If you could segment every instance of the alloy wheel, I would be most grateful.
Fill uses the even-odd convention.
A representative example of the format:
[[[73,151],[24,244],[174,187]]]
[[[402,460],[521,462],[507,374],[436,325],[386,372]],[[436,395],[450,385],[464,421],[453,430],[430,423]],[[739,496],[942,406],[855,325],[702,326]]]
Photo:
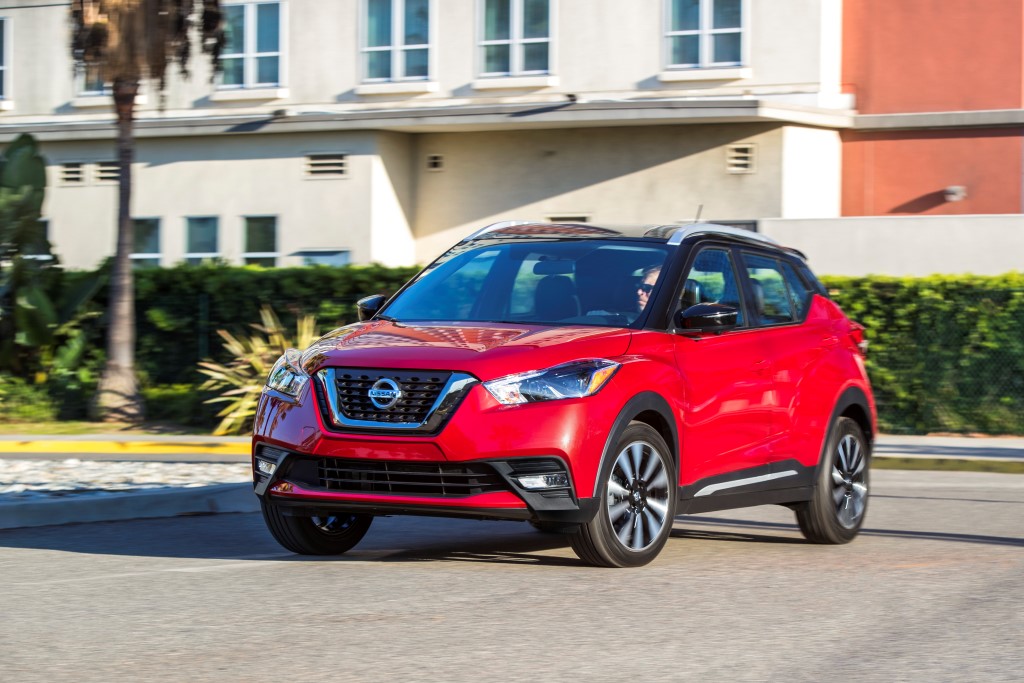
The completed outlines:
[[[866,460],[864,451],[858,439],[853,434],[847,434],[838,442],[832,467],[832,497],[839,523],[846,529],[851,529],[857,526],[865,511],[868,492],[866,473]]]
[[[654,544],[667,524],[671,523],[669,516],[669,496],[670,486],[665,456],[649,443],[637,440],[623,448],[618,455],[609,477],[607,491],[606,511],[614,533],[623,548],[633,552],[640,552]]]

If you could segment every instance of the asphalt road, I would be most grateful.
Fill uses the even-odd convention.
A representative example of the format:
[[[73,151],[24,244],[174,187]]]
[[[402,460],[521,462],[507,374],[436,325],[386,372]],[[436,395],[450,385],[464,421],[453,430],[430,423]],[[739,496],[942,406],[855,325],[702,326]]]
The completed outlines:
[[[679,519],[669,545],[654,564],[634,571],[583,567],[560,538],[542,535],[524,524],[417,518],[378,519],[363,543],[343,559],[301,559],[279,550],[254,513],[0,531],[0,678],[4,681],[562,681],[896,681],[1020,681],[1024,674],[1024,475],[877,471],[864,534],[842,548],[804,544],[784,508],[760,508]]]

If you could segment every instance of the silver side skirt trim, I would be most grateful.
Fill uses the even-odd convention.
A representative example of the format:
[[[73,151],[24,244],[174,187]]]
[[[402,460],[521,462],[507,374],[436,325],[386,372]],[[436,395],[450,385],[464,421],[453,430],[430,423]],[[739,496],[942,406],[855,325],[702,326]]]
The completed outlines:
[[[748,478],[708,485],[697,492],[694,497],[708,496],[722,490],[788,477],[797,475],[798,471],[793,470],[786,471]]]

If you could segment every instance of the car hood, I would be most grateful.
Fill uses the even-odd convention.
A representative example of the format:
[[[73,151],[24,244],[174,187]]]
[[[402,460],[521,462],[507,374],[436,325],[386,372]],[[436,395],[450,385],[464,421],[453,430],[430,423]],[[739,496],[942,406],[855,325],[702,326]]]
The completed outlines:
[[[350,325],[334,330],[315,342],[302,355],[303,368],[311,374],[324,367],[349,367],[462,371],[469,373],[484,381],[509,374],[544,368],[579,359],[616,357],[626,353],[632,335],[627,329],[584,326],[558,327],[514,324],[474,323],[420,325],[378,320]]]

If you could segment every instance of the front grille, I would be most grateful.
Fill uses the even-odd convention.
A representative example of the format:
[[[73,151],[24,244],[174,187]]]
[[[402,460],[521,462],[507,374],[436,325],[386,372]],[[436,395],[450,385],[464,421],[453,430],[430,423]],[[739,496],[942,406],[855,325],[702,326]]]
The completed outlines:
[[[318,475],[320,487],[328,490],[355,493],[382,493],[407,494],[434,497],[461,497],[489,492],[509,490],[505,480],[488,464],[425,463],[420,462],[348,460],[332,458],[321,458],[318,462]]]
[[[451,372],[375,370],[338,368],[335,373],[335,389],[340,410],[345,417],[354,420],[396,424],[419,424],[426,420],[433,405],[451,376]],[[377,408],[370,400],[369,391],[382,377],[395,381],[402,393],[396,405],[386,409]]]

